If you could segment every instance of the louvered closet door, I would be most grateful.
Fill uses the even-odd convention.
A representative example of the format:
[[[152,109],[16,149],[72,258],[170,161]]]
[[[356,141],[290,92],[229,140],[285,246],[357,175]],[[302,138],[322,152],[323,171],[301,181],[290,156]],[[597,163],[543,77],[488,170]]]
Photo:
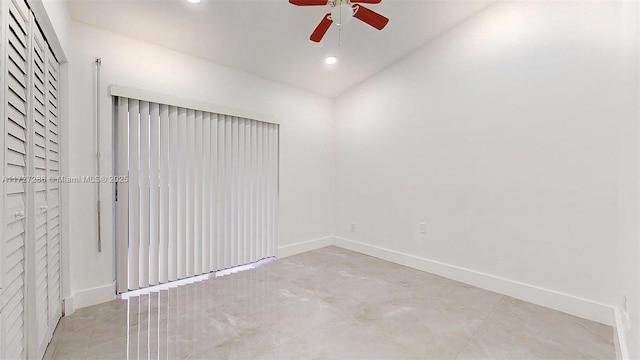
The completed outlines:
[[[4,38],[3,73],[4,82],[3,87],[4,127],[4,177],[24,177],[28,175],[27,160],[29,112],[28,104],[29,64],[28,58],[29,50],[29,11],[22,1],[3,1],[2,6],[3,34]],[[26,357],[26,325],[25,321],[26,307],[26,257],[27,233],[26,229],[27,195],[27,184],[19,181],[5,181],[3,195],[4,217],[2,242],[4,240],[2,255],[2,332],[0,340],[0,359],[18,359]]]
[[[29,145],[30,173],[34,176],[34,180],[29,184],[29,192],[33,197],[33,214],[29,222],[30,226],[29,230],[33,237],[34,262],[30,263],[33,276],[35,299],[33,316],[35,317],[35,334],[33,334],[34,348],[41,349],[47,345],[48,341],[49,316],[48,311],[48,240],[47,235],[48,231],[47,216],[47,182],[41,180],[47,177],[47,135],[48,130],[46,114],[46,90],[45,85],[46,45],[43,37],[40,32],[34,29],[31,39],[31,75],[30,79],[31,87],[31,121]]]
[[[49,338],[50,338],[62,314],[61,270],[60,207],[60,189],[59,182],[51,180],[59,178],[60,174],[60,123],[58,114],[59,100],[59,64],[47,46],[45,62],[45,88],[46,100],[45,104],[47,124],[46,148],[47,156],[47,175],[49,179],[47,183],[47,202],[46,206],[47,222],[47,276],[48,322]]]
[[[57,62],[50,51],[41,32],[34,25],[31,38],[31,50],[30,105],[31,113],[29,147],[28,146],[29,169],[34,178],[27,188],[29,194],[32,198],[32,210],[27,213],[29,226],[28,239],[33,239],[33,250],[27,252],[31,283],[27,284],[35,295],[30,318],[31,342],[29,356],[34,352],[37,358],[44,353],[61,314],[60,281],[59,204],[57,176],[59,172],[57,160],[58,142],[57,91]]]
[[[5,180],[2,185],[3,232],[0,248],[0,359],[42,358],[54,330],[61,316],[59,202],[59,186],[55,179],[59,174],[58,64],[36,23],[33,15],[22,0],[0,1],[2,33],[1,61],[2,71],[2,110],[4,120],[2,131],[2,174]]]

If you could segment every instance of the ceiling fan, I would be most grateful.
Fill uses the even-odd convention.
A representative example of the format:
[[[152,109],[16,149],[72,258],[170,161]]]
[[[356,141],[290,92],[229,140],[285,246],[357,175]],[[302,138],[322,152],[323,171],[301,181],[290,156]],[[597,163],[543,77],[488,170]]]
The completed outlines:
[[[389,19],[359,4],[361,3],[370,4],[378,4],[383,0],[288,0],[291,4],[299,6],[327,6],[330,10],[323,18],[311,35],[310,40],[314,42],[320,42],[332,24],[343,25],[347,23],[352,17],[356,18],[379,30],[383,29],[389,21]]]

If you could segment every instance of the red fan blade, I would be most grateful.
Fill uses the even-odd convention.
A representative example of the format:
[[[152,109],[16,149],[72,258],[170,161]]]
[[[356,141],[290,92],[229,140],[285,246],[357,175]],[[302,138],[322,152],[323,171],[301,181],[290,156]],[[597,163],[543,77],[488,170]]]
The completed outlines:
[[[377,4],[381,3],[382,0],[351,0],[351,3],[362,3],[373,4]]]
[[[320,42],[325,34],[326,33],[333,22],[330,18],[330,13],[327,13],[322,20],[313,32],[310,37],[310,40],[314,42]]]
[[[359,5],[353,5],[356,10],[354,16],[355,17],[368,24],[379,30],[381,30],[386,26],[389,21],[389,19],[363,6]]]
[[[289,0],[290,3],[294,5],[301,6],[322,6],[327,5],[328,1],[326,0]]]

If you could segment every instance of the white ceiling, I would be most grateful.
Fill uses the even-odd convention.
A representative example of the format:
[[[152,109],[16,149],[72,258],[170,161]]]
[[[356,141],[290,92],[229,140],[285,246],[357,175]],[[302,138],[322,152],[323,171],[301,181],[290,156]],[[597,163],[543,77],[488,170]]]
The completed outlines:
[[[435,37],[486,7],[490,0],[444,1],[418,0],[384,0],[380,5],[365,5],[391,19],[385,30],[379,31],[355,19],[342,27],[340,44],[337,26],[332,26],[320,44],[309,42],[309,36],[327,11],[326,7],[299,7],[288,4],[288,0],[204,0],[199,4],[192,4],[184,0],[73,0],[68,3],[72,19],[213,61],[266,78],[330,97],[336,96],[402,58]],[[339,62],[332,66],[324,65],[324,57],[335,54]]]

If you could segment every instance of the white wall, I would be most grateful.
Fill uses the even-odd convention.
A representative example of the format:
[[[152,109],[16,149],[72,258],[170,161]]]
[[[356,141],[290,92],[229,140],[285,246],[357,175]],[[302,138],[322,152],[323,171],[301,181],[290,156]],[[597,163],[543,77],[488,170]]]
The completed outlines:
[[[618,329],[621,339],[626,340],[629,359],[640,359],[640,212],[639,205],[640,167],[640,148],[638,114],[635,121],[626,121],[622,129],[621,142],[619,155],[620,161],[618,172],[618,236],[616,286],[616,295],[614,304],[618,309]],[[621,18],[621,25],[629,27],[624,31],[639,33],[638,22],[640,18],[640,7],[635,4],[636,10],[628,2],[625,6],[625,18]],[[640,74],[637,70],[640,65],[639,47],[640,38],[636,35],[636,47],[628,56],[636,61],[636,73],[629,72],[627,81],[636,87],[635,98],[636,108],[640,107],[640,93],[636,90],[640,84]]]
[[[102,163],[103,173],[109,174],[112,168],[112,117],[111,100],[107,93],[107,85],[114,84],[128,86],[267,115],[280,123],[280,156],[281,246],[328,236],[333,233],[332,195],[330,186],[333,176],[333,160],[330,139],[332,127],[332,104],[331,100],[251,75],[127,37],[69,20],[64,3],[46,2],[48,12],[60,35],[68,61],[69,176],[94,175],[95,167],[94,115],[95,111],[95,57],[102,57]],[[70,223],[68,236],[70,257],[70,293],[77,308],[101,301],[113,294],[112,187],[103,185],[103,253],[97,253],[95,184],[71,184],[69,188]]]
[[[336,236],[422,259],[442,273],[487,284],[495,289],[611,324],[610,307],[616,300],[616,244],[619,211],[637,211],[636,189],[627,194],[619,194],[620,173],[627,183],[638,187],[637,171],[620,169],[629,164],[637,168],[638,87],[637,18],[627,16],[634,3],[594,2],[505,2],[495,4],[338,99],[336,107],[337,147]],[[633,195],[626,210],[620,208],[619,199]],[[417,233],[420,221],[428,224],[427,236]],[[629,147],[621,149],[622,137],[628,140]],[[630,234],[630,239],[637,247],[637,235]],[[350,223],[356,223],[356,233],[350,232]],[[637,216],[630,227],[637,227]]]

